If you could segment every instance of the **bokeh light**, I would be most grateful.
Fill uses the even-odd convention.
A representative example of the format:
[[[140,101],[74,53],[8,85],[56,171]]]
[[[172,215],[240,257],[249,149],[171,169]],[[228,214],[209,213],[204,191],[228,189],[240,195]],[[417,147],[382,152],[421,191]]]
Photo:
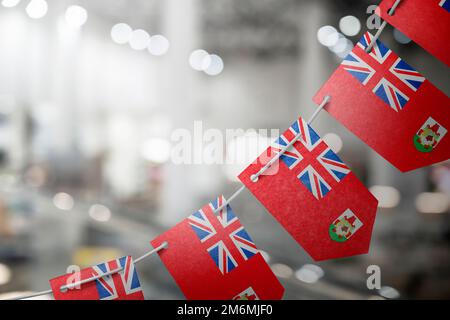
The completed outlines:
[[[211,62],[211,58],[208,52],[202,49],[197,49],[192,52],[189,57],[189,63],[191,67],[195,70],[200,71],[206,70],[209,66]]]
[[[109,208],[103,205],[99,204],[95,204],[90,207],[89,212],[90,217],[95,220],[101,222],[106,222],[110,220],[111,216],[111,212]]]
[[[70,27],[77,28],[78,28],[85,24],[88,18],[88,16],[87,11],[82,7],[77,5],[73,5],[69,7],[68,7],[65,13],[65,19],[67,23]]]
[[[165,139],[159,138],[152,138],[143,143],[141,149],[141,153],[144,159],[158,164],[168,161],[170,157],[171,145],[169,141]]]
[[[159,56],[164,55],[169,49],[170,45],[169,40],[165,37],[161,35],[153,35],[155,36],[151,36],[150,41],[148,46],[148,50],[152,55]]]
[[[339,22],[339,28],[344,35],[349,36],[354,36],[358,34],[360,32],[361,28],[361,24],[358,18],[354,16],[350,15],[341,18]]]
[[[2,0],[1,4],[3,4],[1,5],[7,8],[11,8],[17,6],[20,2],[20,0]]]
[[[418,211],[424,213],[443,213],[448,212],[450,205],[450,199],[448,195],[444,193],[434,192],[423,192],[418,195],[415,201],[415,204]]]
[[[336,44],[331,47],[330,48],[331,51],[337,54],[343,54],[344,52],[348,52],[353,46],[352,42],[343,36],[342,35],[338,35],[340,36]]]
[[[343,144],[342,139],[337,134],[333,133],[328,133],[323,136],[323,139],[328,146],[336,153],[337,153],[342,150]]]
[[[53,198],[53,204],[59,209],[67,211],[73,209],[74,205],[74,200],[72,196],[66,193],[62,192],[55,194]]]
[[[146,31],[141,29],[137,29],[132,32],[129,41],[130,47],[135,50],[143,50],[147,48],[149,44],[150,40],[150,36]]]
[[[29,17],[35,19],[39,19],[43,17],[47,14],[48,9],[48,5],[46,1],[44,0],[31,0],[29,4],[27,5],[26,10],[27,13]]]
[[[292,268],[285,264],[280,263],[276,263],[272,265],[271,264],[271,268],[274,273],[277,277],[284,278],[290,278],[293,274],[294,273]]]
[[[379,294],[383,297],[389,299],[396,299],[400,297],[400,293],[395,288],[388,286],[384,286],[379,289]]]
[[[329,47],[334,45],[338,42],[339,38],[339,34],[337,30],[333,27],[328,25],[320,28],[317,33],[317,38],[320,43],[325,46]]]
[[[207,68],[205,69],[204,70],[205,73],[211,76],[215,76],[219,74],[223,71],[224,66],[223,61],[220,56],[219,56],[215,54],[211,54],[210,56],[209,54],[210,59],[210,63],[209,63]]]
[[[120,44],[125,44],[129,42],[131,35],[133,31],[131,27],[128,24],[124,23],[119,23],[115,25],[114,25],[111,30],[111,37],[114,42]]]
[[[3,285],[7,284],[10,281],[11,277],[11,272],[9,268],[9,267],[4,264],[0,263],[0,286]]]
[[[370,192],[377,198],[378,202],[378,207],[383,208],[392,208],[397,207],[401,199],[400,192],[395,188],[391,186],[388,186],[376,185],[371,187],[370,188]]]
[[[397,29],[394,29],[393,32],[394,39],[399,43],[402,44],[407,44],[411,42],[411,39],[409,38],[404,34]]]
[[[306,283],[314,283],[324,276],[324,272],[322,268],[316,265],[310,264],[305,264],[305,265],[295,272],[295,277],[299,280]]]

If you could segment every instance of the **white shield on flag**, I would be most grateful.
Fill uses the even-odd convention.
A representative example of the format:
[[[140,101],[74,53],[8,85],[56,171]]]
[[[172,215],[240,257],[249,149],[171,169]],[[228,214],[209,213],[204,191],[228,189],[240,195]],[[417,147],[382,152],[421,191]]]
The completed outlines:
[[[344,242],[351,238],[363,225],[362,221],[349,209],[347,209],[330,225],[329,229],[329,233],[332,240],[339,242]]]
[[[445,128],[431,117],[430,116],[417,132],[414,138],[414,144],[417,150],[421,152],[429,152],[433,150],[443,138],[447,132],[447,129]]]
[[[232,300],[259,300],[259,298],[256,294],[252,287],[248,287],[248,288],[234,297],[233,298]]]

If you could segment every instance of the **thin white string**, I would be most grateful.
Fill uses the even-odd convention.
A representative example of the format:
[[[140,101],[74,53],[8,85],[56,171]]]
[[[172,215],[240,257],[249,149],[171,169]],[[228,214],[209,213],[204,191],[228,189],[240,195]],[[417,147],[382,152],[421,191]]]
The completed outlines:
[[[112,275],[119,272],[123,270],[123,268],[118,268],[103,274],[102,274],[89,278],[73,283],[67,285],[61,286],[60,291],[63,292],[74,288],[83,284],[88,283],[107,276]],[[159,251],[168,247],[168,243],[164,241],[161,245],[146,253],[133,261],[136,264],[148,257]],[[6,300],[21,300],[43,295],[50,294],[54,291],[51,290],[45,290],[47,291],[38,292],[33,294],[16,297]]]
[[[91,282],[104,277],[115,274],[123,270],[125,268],[122,267],[115,269],[105,273],[73,283],[63,286],[60,288],[61,292],[68,291],[66,290],[72,289],[80,285]],[[144,259],[161,250],[168,247],[168,243],[164,241],[161,245],[154,249],[141,256],[135,260],[134,259],[134,264],[138,263]]]
[[[257,174],[252,175],[251,180],[256,183],[258,177],[268,169],[287,149],[295,143],[301,135],[299,133],[286,147],[282,149],[278,155],[273,158],[262,168],[260,170]],[[239,189],[232,194],[223,204],[213,211],[214,214],[216,214],[229,204],[245,189],[245,185],[242,185]],[[325,96],[322,102],[307,122],[308,124],[312,123],[317,116],[324,107],[330,100],[330,96]],[[253,180],[256,175],[256,180]]]
[[[229,204],[245,189],[245,185],[242,185],[239,189],[232,194],[222,205],[213,211],[214,214],[218,213],[220,211]]]
[[[63,292],[73,289],[86,283],[88,283],[96,280],[102,278],[115,274],[123,270],[125,268],[121,267],[110,271],[109,272],[100,274],[96,276],[79,281],[66,285],[60,287],[60,291]]]
[[[108,276],[114,274],[123,270],[123,268],[118,268],[107,273],[96,276],[73,283],[65,286],[61,286],[60,290],[63,292],[72,289],[77,286]],[[297,134],[295,138],[262,168],[258,172],[258,173],[252,176],[252,182],[255,175],[256,175],[256,180],[253,182],[257,182],[257,177],[263,173],[290,147],[301,137],[301,134]],[[161,245],[145,254],[134,260],[135,265],[136,264],[148,257],[161,250],[168,247],[168,243],[164,241]],[[222,204],[221,206],[214,210],[214,215],[221,210],[230,203],[245,189],[245,185],[243,185],[229,197],[227,201]],[[330,100],[330,96],[326,95],[322,102],[307,122],[309,124],[311,124],[320,112]],[[5,300],[19,300],[26,299],[48,294],[52,294],[53,293],[52,289],[31,294],[17,297]]]
[[[163,242],[161,245],[154,249],[141,256],[134,260],[135,265],[136,264],[150,256],[159,251],[163,249],[167,249],[169,246],[170,245],[166,242]]]
[[[387,21],[384,20],[380,27],[377,31],[372,40],[369,44],[365,51],[367,52],[365,53],[369,53],[372,49],[377,40],[380,36],[387,24]],[[388,12],[388,15],[393,15],[395,11],[399,4],[400,4],[401,0],[396,0],[396,1],[393,5]]]
[[[323,98],[323,100],[319,106],[315,111],[311,117],[310,117],[308,121],[307,120],[308,125],[312,123],[325,106],[330,100],[331,98],[331,96],[327,95]]]

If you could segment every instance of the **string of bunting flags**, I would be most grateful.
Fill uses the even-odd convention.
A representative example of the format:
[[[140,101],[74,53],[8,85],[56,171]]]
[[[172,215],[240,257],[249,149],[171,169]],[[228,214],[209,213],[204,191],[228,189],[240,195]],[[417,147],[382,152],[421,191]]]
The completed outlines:
[[[386,46],[378,38],[388,23],[394,26],[443,62],[450,66],[449,42],[443,40],[450,29],[450,0],[383,0],[376,12],[384,21],[374,36],[367,31],[312,99],[319,106],[308,121],[300,117],[266,150],[238,176],[243,185],[227,200],[220,196],[150,242],[154,249],[137,259],[127,256],[86,268],[75,274],[65,274],[50,280],[50,290],[15,298],[24,299],[50,293],[57,300],[91,299],[95,300],[144,299],[135,264],[157,253],[187,299],[223,299],[248,300],[261,299],[278,300],[283,298],[284,289],[229,204],[246,188],[254,195],[309,255],[316,261],[346,257],[368,253],[377,206],[377,200],[342,160],[331,149],[310,125],[322,109],[326,109],[330,114],[398,169],[405,172],[450,159],[450,138],[445,136],[450,127],[449,98],[415,69]]]

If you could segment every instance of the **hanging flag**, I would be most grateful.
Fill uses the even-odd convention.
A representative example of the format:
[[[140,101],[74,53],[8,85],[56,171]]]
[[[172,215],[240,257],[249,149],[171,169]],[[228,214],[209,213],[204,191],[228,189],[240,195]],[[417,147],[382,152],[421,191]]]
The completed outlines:
[[[251,238],[229,205],[220,210],[217,216],[213,211],[217,209],[227,200],[222,196],[197,211],[171,229],[154,239],[150,242],[155,248],[167,241],[168,248],[160,251],[159,256],[175,280],[187,299],[220,300],[278,300],[282,298],[284,290],[259,251]]]
[[[450,127],[450,102],[449,98],[418,72],[378,40],[369,54],[364,51],[372,39],[371,33],[366,33],[329,79],[318,92],[313,99],[318,105],[325,95],[330,95],[331,99],[325,108],[328,112],[382,156],[400,170],[404,172],[450,159],[450,135],[446,135]]]
[[[76,274],[66,274],[50,280],[50,284],[52,289],[55,300],[144,300],[143,293],[133,261],[131,256],[126,256],[121,258],[83,269],[79,272],[78,277],[73,276]],[[67,290],[63,292],[60,290],[62,286],[69,285],[77,281],[81,281],[89,278],[108,273],[115,270],[122,270],[118,272],[81,285],[77,288]]]
[[[240,179],[255,196],[305,250],[316,260],[321,260],[337,258],[367,253],[369,247],[373,225],[376,213],[377,201],[344,163],[303,119],[299,118],[253,163],[249,166],[239,175]],[[297,137],[298,138],[265,173],[261,175],[254,182],[251,178],[255,174],[277,154]]]
[[[450,29],[450,0],[404,0],[400,2],[392,16],[387,13],[396,0],[383,0],[375,12],[385,20],[433,55],[445,63],[450,67],[450,43],[448,40],[448,33]]]

